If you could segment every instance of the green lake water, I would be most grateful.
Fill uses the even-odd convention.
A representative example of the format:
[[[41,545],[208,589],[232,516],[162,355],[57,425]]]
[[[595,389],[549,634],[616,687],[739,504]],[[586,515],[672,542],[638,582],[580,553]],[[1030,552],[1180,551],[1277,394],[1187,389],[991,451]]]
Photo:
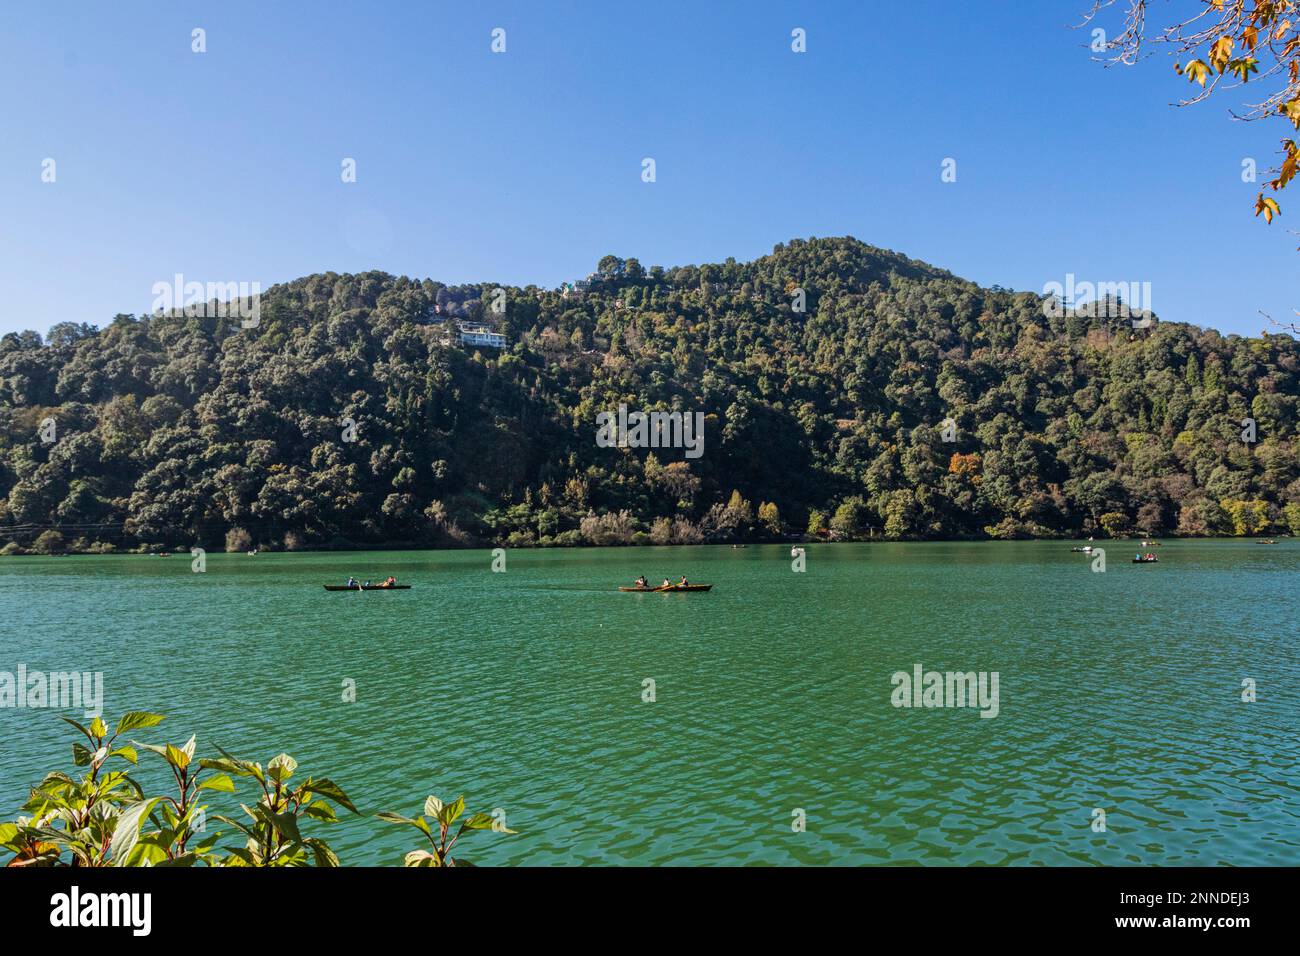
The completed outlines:
[[[1131,565],[1134,544],[1108,543],[1105,574],[1062,542],[808,545],[806,572],[792,572],[789,546],[509,551],[505,573],[492,573],[490,552],[208,555],[206,573],[192,573],[190,555],[0,558],[0,670],[103,671],[106,715],[139,708],[168,714],[164,725],[132,735],[147,743],[180,742],[197,732],[200,754],[216,755],[212,745],[264,762],[284,749],[309,773],[331,776],[349,792],[364,816],[315,827],[349,864],[395,864],[420,834],[373,819],[378,810],[417,815],[427,794],[466,795],[469,810],[501,810],[517,836],[471,833],[462,849],[477,864],[1031,864],[1300,865],[1300,630],[1297,595],[1300,545],[1169,540],[1157,565]],[[0,708],[0,818],[13,819],[30,785],[51,769],[71,770],[72,731],[51,710]],[[999,715],[987,720],[971,708],[894,708],[892,673],[924,669],[999,672]],[[714,583],[709,594],[620,594],[613,589],[640,574]],[[392,572],[414,589],[387,593],[325,593],[350,574],[377,580]],[[1257,702],[1241,701],[1245,678],[1257,681]],[[1106,810],[1106,833],[1092,830],[1094,807]],[[806,832],[791,832],[795,810],[806,813]],[[344,680],[356,681],[356,702],[343,702]],[[654,680],[655,701],[642,701],[645,679]],[[218,812],[235,806],[227,795],[213,796]]]

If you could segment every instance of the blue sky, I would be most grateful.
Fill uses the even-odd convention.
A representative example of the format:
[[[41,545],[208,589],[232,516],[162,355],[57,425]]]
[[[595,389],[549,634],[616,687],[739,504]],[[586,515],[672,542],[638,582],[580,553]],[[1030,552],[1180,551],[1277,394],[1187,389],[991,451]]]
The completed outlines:
[[[84,3],[8,6],[0,10],[0,234],[1,332],[73,320],[105,325],[116,312],[147,312],[159,280],[279,282],[316,272],[378,270],[449,282],[486,281],[551,285],[586,274],[606,252],[661,265],[755,258],[790,237],[849,235],[932,263],[984,284],[1040,291],[1049,280],[1146,281],[1159,316],[1249,335],[1300,306],[1300,238],[1300,186],[1271,228],[1250,213],[1256,187],[1240,180],[1244,156],[1270,167],[1283,125],[1234,123],[1224,100],[1176,110],[1186,86],[1163,57],[1108,71],[1089,59],[1087,32],[1071,30],[1088,0],[770,3],[656,3]],[[357,160],[357,183],[339,179],[344,157]],[[193,28],[206,30],[207,53],[190,52]],[[642,158],[655,158],[657,182],[641,182]],[[506,53],[491,53],[491,30],[506,30]],[[807,53],[789,49],[796,26],[807,31]],[[941,162],[957,160],[957,182],[941,182]],[[56,160],[57,182],[40,182],[45,158]],[[1155,13],[1200,5],[1178,0]]]

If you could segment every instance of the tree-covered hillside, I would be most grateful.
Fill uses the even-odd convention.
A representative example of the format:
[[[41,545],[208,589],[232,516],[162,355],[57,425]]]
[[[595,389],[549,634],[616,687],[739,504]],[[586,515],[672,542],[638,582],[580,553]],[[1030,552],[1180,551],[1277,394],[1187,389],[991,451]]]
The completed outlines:
[[[1048,318],[1039,295],[984,288],[905,257],[842,238],[791,241],[755,262],[660,268],[607,256],[583,291],[445,285],[376,273],[309,276],[263,293],[259,326],[244,330],[238,319],[119,315],[103,329],[73,323],[0,339],[0,537],[10,551],[152,547],[333,547],[366,544],[697,542],[811,533],[845,538],[1124,534],[1256,534],[1300,529],[1300,440],[1297,436],[1300,343],[1285,334],[1246,339],[1176,323],[1090,317],[1083,309]],[[632,410],[700,411],[706,415],[704,453],[597,446],[596,415],[624,403]],[[484,321],[506,337],[505,350],[461,345],[457,321]],[[1254,419],[1255,442],[1242,440],[1245,418]]]

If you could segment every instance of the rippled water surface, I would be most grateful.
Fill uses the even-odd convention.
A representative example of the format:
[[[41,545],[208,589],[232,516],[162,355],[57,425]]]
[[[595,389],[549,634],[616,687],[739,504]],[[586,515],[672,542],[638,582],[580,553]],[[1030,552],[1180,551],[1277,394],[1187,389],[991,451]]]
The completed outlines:
[[[107,715],[145,708],[169,715],[137,740],[180,743],[197,732],[201,754],[216,745],[263,762],[282,750],[344,786],[364,814],[323,831],[348,864],[396,863],[418,833],[374,820],[380,809],[416,815],[427,794],[466,795],[470,810],[502,809],[518,836],[472,833],[463,849],[478,864],[1300,864],[1300,640],[1297,543],[1169,541],[1157,566],[1130,565],[1132,547],[1112,543],[1104,575],[1062,543],[809,545],[806,573],[792,573],[788,547],[589,549],[509,552],[506,573],[491,573],[489,552],[208,555],[206,574],[192,573],[190,555],[0,559],[0,670],[102,670]],[[71,768],[69,728],[50,710],[0,708],[0,815],[10,819],[44,771]],[[919,663],[927,669],[999,672],[1000,714],[987,720],[972,709],[895,709],[890,675]],[[613,588],[641,574],[714,583],[710,594],[619,594]],[[391,572],[415,588],[391,593],[327,593],[320,587],[351,575],[378,579]],[[1258,702],[1241,702],[1244,678],[1257,681]],[[1092,831],[1094,807],[1106,810],[1107,832]],[[807,813],[807,832],[791,832],[795,808]],[[344,680],[356,681],[356,703],[342,702]],[[655,702],[642,702],[645,679],[655,681]]]

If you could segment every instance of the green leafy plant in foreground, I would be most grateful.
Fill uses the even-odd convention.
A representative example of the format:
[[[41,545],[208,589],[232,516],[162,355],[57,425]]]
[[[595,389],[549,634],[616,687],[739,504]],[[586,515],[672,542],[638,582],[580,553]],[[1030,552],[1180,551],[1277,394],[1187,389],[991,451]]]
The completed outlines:
[[[484,813],[476,813],[463,820],[455,835],[448,839],[453,824],[462,816],[464,809],[464,795],[445,805],[437,796],[430,796],[425,800],[424,811],[437,824],[438,832],[436,837],[430,823],[424,815],[409,819],[393,812],[381,812],[378,818],[391,823],[413,826],[424,834],[432,849],[428,850],[421,848],[407,853],[404,857],[404,866],[412,867],[474,866],[468,860],[452,858],[451,850],[462,834],[470,830],[490,830],[512,834],[516,832],[498,824],[494,817]]]
[[[309,778],[294,788],[288,784],[298,765],[287,753],[273,758],[266,767],[221,752],[222,758],[195,760],[196,738],[192,736],[184,745],[118,744],[118,737],[129,731],[156,726],[166,718],[146,711],[125,713],[110,734],[104,721],[96,716],[87,727],[63,717],[87,739],[73,744],[74,765],[89,768],[80,781],[62,772],[49,773],[31,793],[23,809],[28,815],[0,825],[0,845],[14,853],[7,866],[108,866],[185,865],[252,866],[339,865],[339,859],[323,840],[302,835],[300,826],[303,816],[327,823],[337,821],[332,803],[358,813],[341,787],[326,778]],[[232,776],[256,780],[263,794],[253,807],[241,805],[252,822],[248,825],[217,816],[246,835],[246,844],[221,855],[217,848],[222,833],[205,834],[207,805],[197,802],[201,791],[235,792]],[[175,785],[175,793],[148,797],[126,769],[106,769],[110,759],[137,765],[139,747],[157,754],[169,766]]]
[[[343,790],[328,778],[308,778],[295,788],[288,784],[297,768],[297,762],[284,752],[269,761],[264,771],[260,764],[239,759],[222,751],[223,758],[200,761],[203,767],[254,779],[261,788],[262,796],[254,806],[240,805],[252,822],[246,824],[223,816],[217,818],[239,829],[247,838],[245,847],[234,849],[226,865],[267,866],[307,866],[309,857],[319,866],[335,867],[340,865],[337,855],[322,839],[302,836],[300,825],[304,817],[330,823],[338,821],[332,802],[354,813],[358,812]]]

